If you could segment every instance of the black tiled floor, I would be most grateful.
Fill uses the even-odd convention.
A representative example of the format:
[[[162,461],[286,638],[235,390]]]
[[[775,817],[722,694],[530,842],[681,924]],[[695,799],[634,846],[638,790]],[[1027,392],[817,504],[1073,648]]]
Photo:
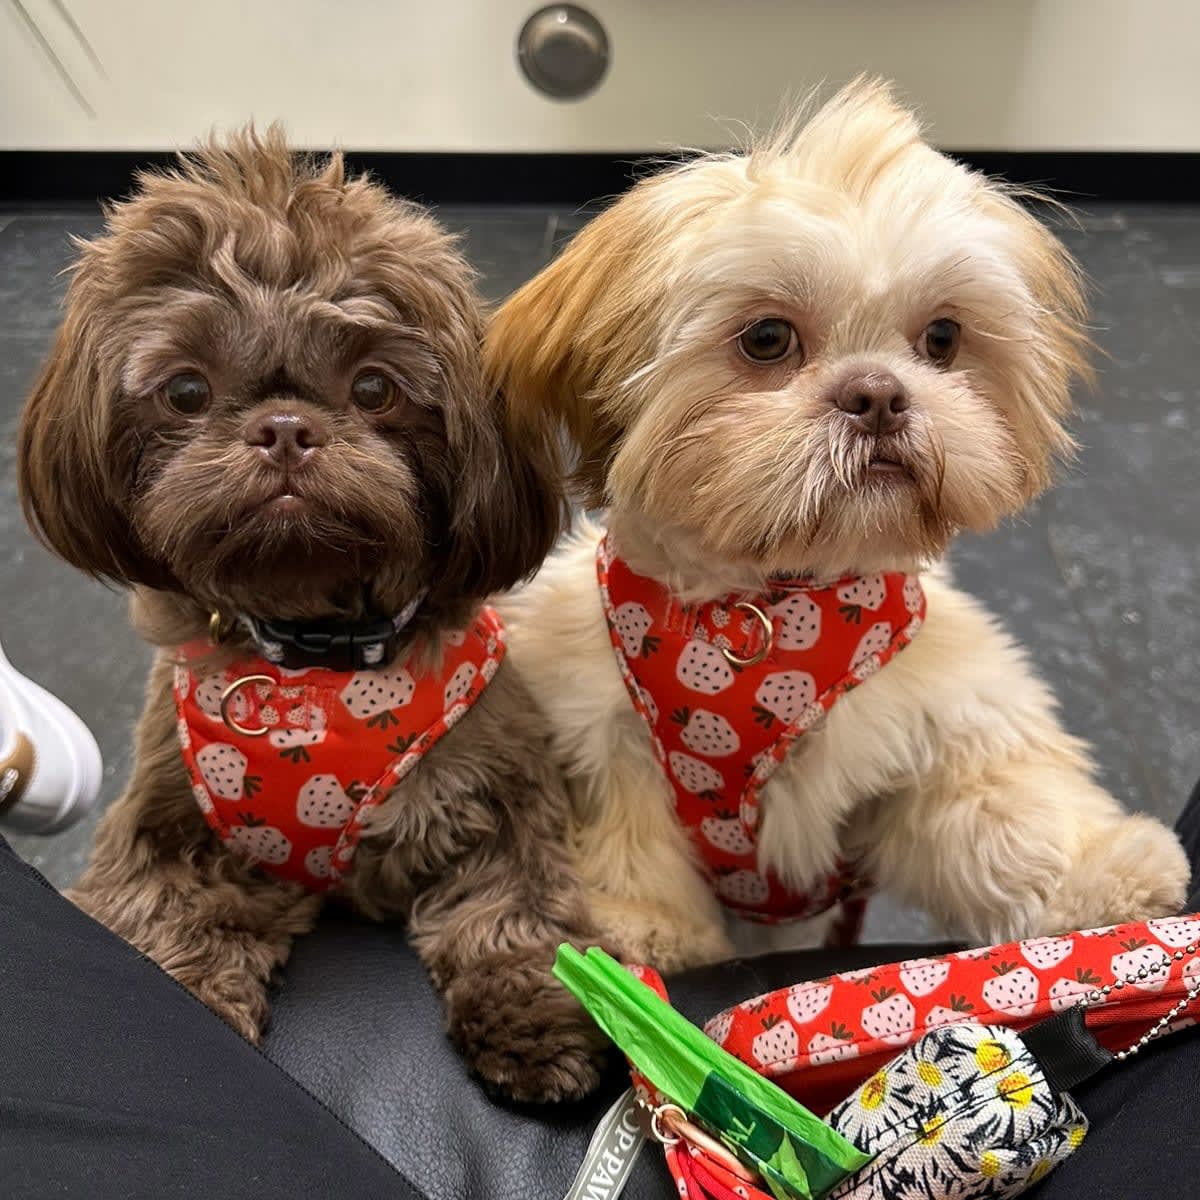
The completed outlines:
[[[1094,207],[1083,209],[1079,226],[1061,231],[1095,283],[1094,322],[1102,357],[1099,386],[1079,399],[1081,456],[1060,486],[1019,521],[985,538],[963,538],[954,555],[959,580],[986,601],[1025,644],[1060,696],[1069,728],[1095,743],[1104,781],[1130,805],[1172,819],[1200,768],[1200,609],[1194,601],[1200,581],[1193,493],[1200,433],[1200,208]],[[100,222],[94,211],[0,213],[0,613],[0,633],[13,660],[70,702],[94,727],[106,757],[105,800],[115,797],[129,767],[129,731],[139,706],[146,653],[125,625],[122,599],[57,563],[31,541],[16,511],[12,437],[20,404],[54,328],[63,268],[71,259],[68,235],[94,233]],[[440,216],[463,237],[489,299],[499,299],[532,274],[587,220],[581,212],[538,208],[445,208]],[[18,839],[20,850],[60,885],[77,873],[91,836],[91,824],[50,841]],[[869,936],[918,936],[924,929],[919,917],[876,904],[868,924]]]

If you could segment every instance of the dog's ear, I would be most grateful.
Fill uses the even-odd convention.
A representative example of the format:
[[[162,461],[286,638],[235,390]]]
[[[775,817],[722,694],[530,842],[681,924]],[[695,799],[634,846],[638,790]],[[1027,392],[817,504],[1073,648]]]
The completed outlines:
[[[161,586],[163,574],[140,549],[115,492],[117,464],[108,433],[108,415],[95,330],[76,280],[69,295],[66,316],[23,413],[18,436],[17,466],[20,497],[25,516],[41,541],[68,562],[94,576],[123,583],[142,582]]]
[[[463,599],[479,599],[512,586],[535,571],[550,550],[568,517],[559,458],[537,439],[509,436],[502,398],[493,393],[451,449],[451,476],[447,501],[449,527],[431,593],[433,601],[452,607]]]
[[[626,197],[588,224],[553,263],[509,298],[493,317],[485,343],[485,360],[491,383],[506,400],[508,419],[514,438],[539,441],[547,454],[557,454],[564,429],[579,451],[575,474],[591,503],[602,504],[605,478],[627,417],[620,410],[620,387],[650,335],[650,320],[662,286],[654,265],[655,230],[647,215],[646,190],[654,180],[637,185]]]
[[[1012,414],[1012,430],[1025,459],[1025,497],[1030,500],[1051,484],[1055,460],[1072,456],[1076,444],[1064,422],[1072,410],[1072,386],[1078,381],[1090,386],[1096,378],[1089,357],[1094,348],[1087,329],[1088,309],[1085,280],[1067,248],[1029,206],[1035,203],[1042,211],[1054,202],[1036,192],[1019,192],[990,184],[982,199],[986,211],[1011,231],[1010,252],[1033,300],[1030,336],[1021,343],[1021,357],[1016,367],[1007,372],[1006,391]]]

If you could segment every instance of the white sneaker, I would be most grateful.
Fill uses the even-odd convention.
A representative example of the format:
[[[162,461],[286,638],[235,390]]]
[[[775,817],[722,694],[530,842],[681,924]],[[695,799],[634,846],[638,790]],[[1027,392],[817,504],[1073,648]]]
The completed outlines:
[[[0,825],[9,832],[51,834],[66,828],[84,815],[94,804],[101,785],[102,761],[96,740],[81,719],[60,700],[15,670],[0,648]]]

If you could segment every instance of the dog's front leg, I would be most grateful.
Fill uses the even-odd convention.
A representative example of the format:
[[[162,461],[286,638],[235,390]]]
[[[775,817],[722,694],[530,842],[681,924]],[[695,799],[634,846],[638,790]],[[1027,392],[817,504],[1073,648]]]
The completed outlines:
[[[552,841],[521,825],[505,822],[488,845],[479,845],[416,898],[410,921],[410,938],[444,997],[448,1033],[471,1068],[498,1091],[521,1102],[545,1102],[578,1099],[597,1086],[607,1042],[570,994],[551,976],[557,946],[568,941],[580,948],[601,942],[584,909],[582,889],[561,839]]]
[[[1018,747],[1005,756],[972,761],[948,754],[943,770],[920,786],[877,804],[866,840],[870,865],[881,885],[906,901],[924,907],[945,930],[983,944],[1176,913],[1185,898],[1189,867],[1177,837],[1149,816],[1128,814],[1093,780],[1077,745],[1062,733],[1059,746]]]
[[[313,928],[321,898],[255,873],[217,843],[197,810],[166,837],[161,830],[137,831],[140,815],[153,801],[133,789],[109,810],[99,828],[94,853],[80,880],[66,895],[83,910],[147,955],[250,1042],[258,1042],[268,1017],[267,991],[272,975],[286,962],[294,937]]]
[[[250,1041],[257,1041],[267,1020],[267,988],[272,975],[287,960],[293,938],[313,927],[321,898],[262,875],[219,843],[197,806],[178,751],[167,667],[160,661],[151,677],[146,710],[139,728],[134,772],[127,793],[106,812],[98,827],[91,859],[68,897],[90,915],[147,955]]]
[[[736,952],[727,934],[723,914],[710,885],[700,872],[690,842],[671,807],[661,770],[646,746],[636,745],[615,752],[601,775],[576,781],[571,836],[576,864],[587,890],[587,903],[606,944],[612,946],[624,961],[649,965],[668,973],[727,959]]]

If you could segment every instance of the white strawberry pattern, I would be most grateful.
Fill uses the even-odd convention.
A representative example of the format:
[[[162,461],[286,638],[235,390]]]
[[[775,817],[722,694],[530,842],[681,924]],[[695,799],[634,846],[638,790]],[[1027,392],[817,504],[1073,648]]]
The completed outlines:
[[[882,988],[872,994],[876,1002],[863,1010],[861,1016],[862,1029],[869,1035],[891,1045],[906,1045],[911,1040],[916,1020],[916,1010],[911,1000],[906,996],[887,988]]]
[[[744,869],[719,877],[716,884],[716,889],[721,896],[735,905],[752,906],[765,900],[769,892],[769,886],[765,878],[756,871]]]
[[[1193,957],[1187,963],[1182,972],[1182,978],[1185,984],[1189,989],[1195,986],[1197,979],[1200,978],[1200,957]]]
[[[723,1045],[728,1036],[732,1023],[732,1015],[728,1012],[719,1014],[703,1026],[704,1034],[719,1045]]]
[[[612,549],[606,537],[597,548],[597,570],[602,608],[619,671],[634,708],[647,725],[679,819],[696,846],[701,864],[720,896],[747,917],[767,922],[818,915],[846,898],[846,918],[835,925],[838,937],[852,937],[863,891],[851,864],[837,860],[806,888],[791,887],[757,868],[758,793],[798,738],[824,723],[833,703],[908,644],[902,629],[913,617],[901,594],[908,577],[899,572],[817,586],[801,580],[772,579],[763,595],[735,593],[698,603],[684,603],[657,580],[636,574]],[[740,891],[736,900],[724,895],[731,879],[751,879],[752,905]],[[870,651],[853,662],[860,645]]]
[[[614,612],[614,626],[629,657],[637,657],[643,654],[644,647],[644,639],[653,624],[649,611],[639,602],[631,601],[617,607]]]
[[[822,610],[811,598],[799,591],[765,610],[776,626],[776,646],[786,651],[811,649],[820,639],[822,623]]]
[[[1180,949],[1192,944],[1200,944],[1200,919],[1185,917],[1172,917],[1147,921],[1147,928],[1153,936],[1165,945],[1175,949]]]
[[[676,677],[686,688],[704,695],[717,695],[731,686],[735,680],[734,672],[720,649],[698,639],[692,639],[687,645],[677,661]]]
[[[1093,1004],[1106,1010],[1091,1026],[1102,1043],[1115,1051],[1133,1043],[1200,981],[1200,940],[1173,946],[1200,921],[1200,915],[1110,927],[1104,932],[1082,931],[949,955],[858,969],[746,1000],[711,1019],[708,1028],[719,1030],[722,1047],[752,1068],[803,1083],[805,1103],[832,1102],[892,1060],[899,1047],[912,1046],[925,1032],[964,1022],[1018,1032],[1118,980],[1124,984]],[[811,1068],[848,1059],[854,1063],[827,1077]],[[1185,1011],[1169,1030],[1196,1023],[1196,1014]],[[797,1031],[800,1048],[793,1061],[790,1037],[788,1027]]]
[[[722,812],[716,815],[704,818],[700,826],[701,836],[713,847],[728,854],[741,855],[752,853],[756,845],[746,830],[741,817]]]
[[[235,746],[224,743],[213,743],[203,747],[196,755],[197,768],[212,795],[227,800],[237,800],[242,797],[248,761],[245,755]]]
[[[1073,977],[1062,977],[1052,983],[1048,990],[1047,995],[1051,1009],[1057,1013],[1078,1003],[1080,998],[1090,994],[1103,985],[1104,980],[1093,971],[1080,968]]]
[[[479,673],[477,667],[472,663],[468,662],[460,665],[451,677],[444,690],[443,706],[446,711],[463,700],[470,692]]]
[[[806,1024],[816,1019],[828,1009],[833,993],[833,984],[816,982],[795,985],[787,989],[786,998],[787,1011],[796,1024]]]
[[[949,976],[950,964],[942,959],[926,959],[908,960],[903,963],[899,972],[899,979],[902,987],[912,996],[921,997],[929,994],[938,989]]]
[[[279,749],[303,748],[320,744],[325,740],[326,734],[325,729],[279,729],[271,730],[268,735],[269,744]]]
[[[216,834],[235,852],[251,859],[265,872],[320,892],[334,885],[350,864],[373,807],[386,798],[432,746],[467,713],[504,656],[503,628],[494,610],[484,607],[468,628],[443,638],[439,665],[414,658],[412,671],[401,661],[383,668],[354,672],[315,668],[284,668],[256,658],[244,658],[217,672],[205,669],[212,647],[199,643],[181,648],[174,689],[180,747],[197,805]],[[221,715],[221,698],[234,683],[226,705],[229,723]],[[252,735],[234,728],[243,723]]]
[[[809,1061],[815,1065],[830,1063],[857,1056],[860,1050],[848,1030],[835,1024],[830,1033],[818,1033],[808,1042]]]
[[[786,725],[792,724],[796,717],[816,699],[816,684],[812,675],[806,672],[794,670],[769,674],[763,680],[755,694],[755,701],[764,710]]]
[[[659,717],[659,712],[657,704],[652,693],[643,688],[639,688],[638,692],[641,702],[645,708],[651,724],[657,724]]]
[[[927,1029],[931,1029],[974,1018],[974,1005],[957,996],[951,995],[949,1005],[936,1005],[925,1015],[925,1025]]]
[[[671,774],[686,791],[693,794],[700,794],[718,791],[724,786],[724,779],[720,772],[711,765],[684,753],[676,751],[669,755],[669,766]]]
[[[195,683],[192,694],[196,705],[205,715],[214,720],[220,720],[221,716],[220,702],[225,690],[233,680],[226,678],[226,673],[208,674]],[[231,699],[231,714],[238,720],[244,720],[248,714],[248,704],[240,694],[236,693]],[[184,677],[190,677],[186,671]]]
[[[911,614],[916,614],[920,612],[924,601],[924,595],[918,576],[908,576],[904,583],[902,592],[906,610]]]
[[[393,666],[388,668],[356,672],[340,694],[341,702],[352,716],[360,720],[374,717],[383,712],[406,706],[412,699],[416,686],[413,676],[402,666]]]
[[[887,589],[883,576],[878,574],[859,578],[838,588],[837,597],[844,605],[876,612],[883,604],[887,593]]]
[[[292,844],[280,829],[270,826],[245,824],[233,827],[230,831],[228,840],[233,847],[248,858],[273,865],[280,865],[286,862],[291,855]]]
[[[877,655],[889,648],[893,634],[892,626],[886,622],[877,622],[871,626],[863,636],[852,658],[852,669],[857,670],[861,664],[873,655]]]
[[[796,1030],[791,1023],[781,1018],[776,1017],[766,1019],[764,1032],[756,1036],[752,1043],[752,1053],[757,1063],[763,1066],[782,1066],[794,1062],[799,1052],[799,1038]]]
[[[1145,939],[1133,938],[1119,943],[1123,952],[1114,955],[1111,961],[1111,971],[1115,978],[1127,981],[1133,987],[1145,992],[1160,992],[1165,986],[1169,977],[1170,960],[1160,945],[1156,945]],[[1145,972],[1145,978],[1138,978],[1138,972]]]
[[[726,718],[719,714],[700,708],[690,712],[684,710],[687,721],[680,734],[681,741],[689,750],[707,757],[725,757],[736,752],[740,745],[738,735]]]
[[[321,744],[326,738],[326,714],[324,709],[315,705],[309,706],[298,704],[289,708],[284,715],[285,726],[270,730],[268,737],[269,744],[280,750],[298,751],[300,759],[309,760],[303,752],[305,748]]]
[[[1027,968],[1003,962],[994,968],[996,975],[984,983],[981,993],[983,1001],[993,1010],[1015,1016],[1027,1016],[1035,1012],[1039,991],[1039,978]]]
[[[318,828],[341,828],[346,824],[357,806],[354,800],[347,795],[337,777],[332,774],[314,774],[302,787],[297,798],[297,818],[302,825]]]
[[[1073,938],[1044,937],[1024,940],[1020,944],[1021,954],[1030,965],[1039,970],[1046,970],[1056,966],[1070,956],[1074,948]]]
[[[875,977],[875,968],[871,967],[867,967],[839,973],[836,978],[844,982],[855,983],[870,981]]]
[[[331,861],[332,847],[328,845],[322,845],[311,850],[305,855],[304,868],[314,879],[323,880],[328,879],[332,872]]]

